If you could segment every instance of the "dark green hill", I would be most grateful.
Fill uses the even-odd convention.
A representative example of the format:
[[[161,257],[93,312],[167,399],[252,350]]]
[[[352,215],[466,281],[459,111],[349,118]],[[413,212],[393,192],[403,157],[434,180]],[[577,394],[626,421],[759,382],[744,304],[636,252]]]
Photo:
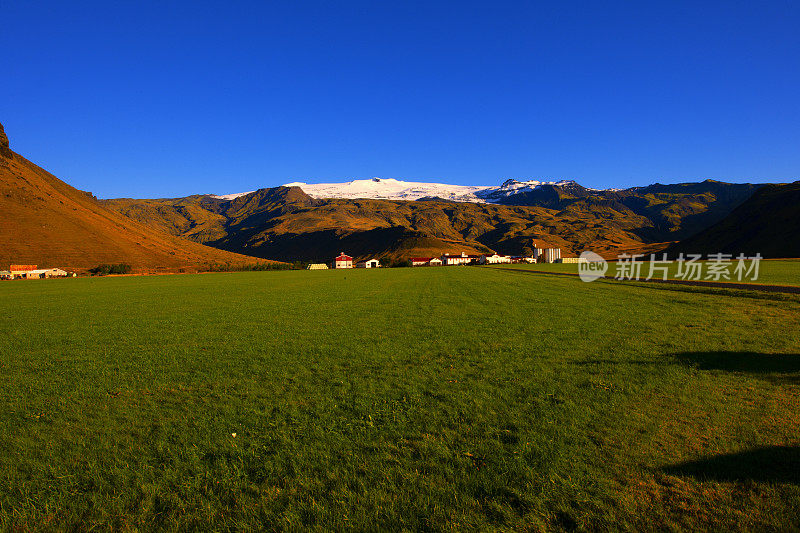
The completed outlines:
[[[670,254],[685,253],[725,253],[736,254],[743,253],[751,256],[757,253],[769,258],[791,258],[800,257],[800,180],[791,184],[763,186],[749,199],[736,208],[724,219],[703,231],[669,248]]]

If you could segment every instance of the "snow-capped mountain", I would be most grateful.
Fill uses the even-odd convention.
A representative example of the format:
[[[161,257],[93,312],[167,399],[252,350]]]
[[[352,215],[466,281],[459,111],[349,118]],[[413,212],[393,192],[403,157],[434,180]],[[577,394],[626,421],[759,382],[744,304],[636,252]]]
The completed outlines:
[[[487,186],[467,186],[446,184],[403,181],[393,179],[371,178],[373,179],[355,180],[344,183],[331,183],[311,184],[300,182],[286,184],[286,186],[298,186],[307,194],[315,198],[378,199],[403,200],[416,200],[429,197],[436,197],[450,200],[472,202],[481,201],[476,194],[491,188]]]
[[[357,199],[416,200],[428,198],[436,198],[462,202],[493,203],[509,196],[532,191],[544,185],[568,186],[576,183],[572,181],[523,181],[508,179],[499,186],[475,186],[403,181],[395,179],[372,178],[341,183],[325,183],[311,184],[303,182],[286,183],[285,186],[297,186],[310,196],[317,199],[332,198]],[[230,200],[249,193],[243,193],[214,196],[220,199]]]
[[[485,190],[477,194],[485,202],[490,203],[495,202],[507,197],[522,193],[531,192],[544,185],[549,185],[563,187],[570,187],[578,184],[572,180],[551,181],[547,182],[534,180],[522,181],[512,179],[508,179],[499,187],[490,187]]]

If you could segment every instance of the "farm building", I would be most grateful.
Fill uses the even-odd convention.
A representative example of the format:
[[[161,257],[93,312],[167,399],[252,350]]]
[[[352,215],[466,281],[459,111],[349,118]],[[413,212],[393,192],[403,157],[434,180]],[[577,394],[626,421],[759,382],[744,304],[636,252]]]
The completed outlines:
[[[62,277],[75,276],[71,274],[59,268],[36,269],[36,265],[11,265],[10,271],[12,279],[40,279]]]
[[[554,263],[561,259],[561,248],[548,248],[544,249],[539,261],[539,262],[550,263]]]
[[[12,264],[9,269],[14,279],[21,279],[27,277],[27,273],[33,271],[37,269],[37,265],[18,265]]]
[[[10,271],[0,271],[0,280],[3,280],[12,279],[12,275]]]
[[[323,263],[318,263],[314,264],[309,264],[306,269],[313,270],[323,270],[328,269],[328,268],[327,264]]]
[[[71,275],[71,274],[61,269],[57,268],[52,268],[48,269],[39,269],[33,270],[28,272],[26,279],[43,279],[48,278],[67,277]]]
[[[411,262],[412,266],[441,266],[443,263],[442,259],[435,257],[419,257],[415,258],[411,258]]]
[[[379,268],[379,261],[376,259],[370,259],[370,260],[359,262],[356,265],[357,268]]]
[[[490,255],[481,255],[479,260],[481,264],[491,264],[510,263],[512,262],[512,258],[508,256],[503,256],[496,254]]]
[[[342,251],[339,256],[335,258],[334,265],[335,269],[340,269],[353,268],[353,258],[347,255]]]
[[[441,258],[442,264],[447,266],[456,265],[460,265],[467,264],[480,259],[480,256],[476,255],[469,255],[462,251],[461,255],[457,255],[443,254]]]

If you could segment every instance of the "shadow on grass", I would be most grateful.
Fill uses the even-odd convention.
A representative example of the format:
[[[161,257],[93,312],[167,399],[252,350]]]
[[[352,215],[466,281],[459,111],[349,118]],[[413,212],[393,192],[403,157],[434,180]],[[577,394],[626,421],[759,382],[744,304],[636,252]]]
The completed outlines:
[[[703,480],[728,481],[747,481],[787,483],[800,485],[800,447],[794,446],[770,446],[737,453],[726,454],[664,467],[663,471],[668,474],[678,476],[690,476]]]
[[[609,366],[622,365],[645,366],[662,365],[666,362],[662,360],[625,360],[603,359],[589,359],[585,360],[575,361],[574,364],[580,366],[607,365]]]
[[[702,370],[718,370],[753,374],[784,381],[800,382],[800,354],[768,354],[752,352],[741,352],[710,351],[706,352],[687,352],[677,354],[678,360]]]

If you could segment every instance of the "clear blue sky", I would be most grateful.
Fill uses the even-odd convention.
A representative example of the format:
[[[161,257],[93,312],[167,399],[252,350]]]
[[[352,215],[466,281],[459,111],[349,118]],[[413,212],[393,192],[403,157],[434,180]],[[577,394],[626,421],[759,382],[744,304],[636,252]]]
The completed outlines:
[[[295,181],[338,181],[375,176],[462,184],[495,184],[506,178],[571,178],[591,187],[616,187],[717,178],[728,181],[786,181],[800,178],[800,2],[670,2],[468,2],[294,1],[156,2],[0,0],[0,116],[14,149],[75,186],[105,197],[156,197],[238,192]]]

